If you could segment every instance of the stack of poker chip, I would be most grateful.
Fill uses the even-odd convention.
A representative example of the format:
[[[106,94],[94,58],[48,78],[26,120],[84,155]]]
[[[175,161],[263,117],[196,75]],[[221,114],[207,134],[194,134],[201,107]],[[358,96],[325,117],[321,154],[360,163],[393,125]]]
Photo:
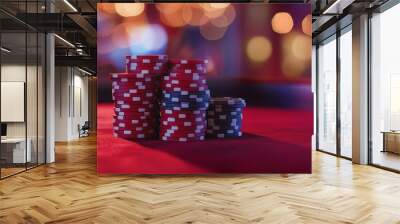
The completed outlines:
[[[223,98],[212,98],[207,112],[207,137],[212,138],[225,138],[238,137],[242,136],[241,127],[242,129],[243,110],[246,105],[245,100],[241,98],[221,97]]]
[[[126,60],[127,72],[123,73],[111,73],[112,85],[112,94],[114,102],[114,114],[113,128],[114,136],[130,140],[141,139],[156,138],[158,133],[159,121],[159,108],[160,86],[161,77],[168,71],[167,64],[167,57],[164,55],[143,55],[139,56],[127,56]]]
[[[162,79],[162,91],[160,117],[160,139],[167,141],[183,141],[204,140],[206,128],[206,112],[209,104],[210,94],[206,79],[206,60],[172,60],[170,73]]]

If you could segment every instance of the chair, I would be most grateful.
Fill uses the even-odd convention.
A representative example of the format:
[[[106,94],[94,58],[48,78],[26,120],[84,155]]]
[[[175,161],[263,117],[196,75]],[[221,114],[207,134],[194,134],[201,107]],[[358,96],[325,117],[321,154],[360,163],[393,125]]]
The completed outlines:
[[[79,138],[84,137],[90,136],[89,135],[90,125],[89,121],[85,121],[85,122],[80,128],[80,125],[78,125],[79,137]]]

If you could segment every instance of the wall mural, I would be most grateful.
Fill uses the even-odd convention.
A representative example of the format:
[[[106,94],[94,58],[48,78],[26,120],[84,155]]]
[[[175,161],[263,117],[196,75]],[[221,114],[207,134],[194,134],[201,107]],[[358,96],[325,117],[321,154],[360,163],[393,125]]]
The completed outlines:
[[[311,173],[311,138],[313,126],[313,98],[311,90],[311,13],[309,4],[282,4],[174,3],[147,4],[142,3],[98,3],[98,10],[98,123],[97,142],[98,172],[110,174],[191,174],[214,173]]]

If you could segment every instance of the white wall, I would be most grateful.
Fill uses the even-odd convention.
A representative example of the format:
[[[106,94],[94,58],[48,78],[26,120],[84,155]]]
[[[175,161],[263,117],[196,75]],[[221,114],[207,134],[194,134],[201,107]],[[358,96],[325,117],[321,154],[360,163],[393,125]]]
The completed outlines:
[[[26,113],[26,120],[19,122],[6,122],[7,126],[7,138],[25,138],[25,134],[29,140],[29,146],[31,149],[32,161],[35,162],[37,157],[40,163],[44,163],[45,144],[44,133],[45,135],[44,127],[45,123],[44,116],[44,90],[43,88],[44,84],[42,67],[28,65],[17,63],[6,63],[1,66],[1,81],[24,82],[26,86],[26,108],[24,103],[21,113]],[[13,113],[9,107],[2,107],[1,110],[7,113]],[[21,90],[22,94],[24,94],[24,90]]]
[[[56,67],[55,98],[55,141],[68,141],[79,138],[78,125],[83,125],[88,119],[88,77],[77,69],[72,67]]]

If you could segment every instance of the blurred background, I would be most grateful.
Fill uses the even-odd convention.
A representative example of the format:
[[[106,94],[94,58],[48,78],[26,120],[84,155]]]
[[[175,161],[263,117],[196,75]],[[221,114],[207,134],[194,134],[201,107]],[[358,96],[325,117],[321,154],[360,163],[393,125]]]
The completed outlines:
[[[164,3],[156,4],[134,3],[98,3],[97,61],[99,102],[111,102],[111,83],[108,74],[112,72],[124,72],[125,55],[150,54],[166,54],[171,58],[204,58],[209,60],[208,69],[208,82],[213,96],[235,96],[245,98],[249,105],[290,108],[313,109],[313,99],[311,91],[311,7],[307,4],[250,4],[212,3]]]

